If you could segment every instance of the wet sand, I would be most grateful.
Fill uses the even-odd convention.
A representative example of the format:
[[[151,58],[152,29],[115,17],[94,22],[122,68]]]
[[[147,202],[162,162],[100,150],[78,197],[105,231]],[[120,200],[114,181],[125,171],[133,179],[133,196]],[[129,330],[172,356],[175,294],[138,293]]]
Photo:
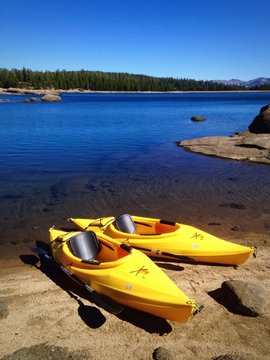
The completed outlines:
[[[0,260],[8,262],[18,262],[19,255],[28,251],[38,241],[48,242],[48,230],[53,224],[57,227],[65,227],[70,226],[66,219],[70,217],[81,218],[92,218],[106,216],[115,216],[127,213],[136,215],[160,218],[191,225],[224,238],[235,238],[241,243],[252,245],[246,237],[246,233],[269,234],[270,230],[270,208],[267,199],[269,194],[268,177],[267,172],[259,178],[251,178],[247,176],[242,180],[243,174],[234,174],[233,172],[229,175],[225,174],[221,176],[225,179],[218,182],[218,173],[213,179],[185,174],[186,180],[175,177],[163,177],[155,182],[148,179],[136,177],[120,182],[116,179],[102,179],[98,180],[88,176],[78,177],[73,177],[43,185],[39,183],[31,188],[27,183],[22,189],[19,183],[3,191],[0,204],[0,211],[2,215],[0,222]],[[256,175],[256,164],[254,170]]]

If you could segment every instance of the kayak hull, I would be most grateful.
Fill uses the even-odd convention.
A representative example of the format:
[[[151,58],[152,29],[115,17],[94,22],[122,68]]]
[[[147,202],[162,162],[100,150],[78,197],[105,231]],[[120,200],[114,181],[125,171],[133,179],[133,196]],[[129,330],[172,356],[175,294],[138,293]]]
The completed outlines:
[[[118,230],[115,225],[115,217],[108,217],[96,219],[69,219],[81,230],[91,230],[104,234],[120,243],[125,243],[133,247],[141,250],[149,256],[173,260],[177,259],[190,262],[219,264],[228,265],[241,265],[249,259],[250,255],[254,253],[255,249],[251,247],[241,245],[221,239],[215,236],[191,226],[157,219],[135,216],[131,216],[136,226],[136,233],[126,233]]]
[[[50,231],[50,243],[53,256],[56,262],[67,269],[84,283],[87,284],[98,293],[109,297],[120,304],[169,320],[180,322],[186,322],[191,316],[197,308],[195,302],[183,293],[167,276],[163,271],[144,254],[139,251],[127,247],[121,248],[118,243],[108,238],[103,234],[98,234],[98,238],[101,246],[101,250],[96,259],[97,263],[89,264],[74,256],[70,247],[69,240],[81,232],[72,232],[68,233],[51,228]]]

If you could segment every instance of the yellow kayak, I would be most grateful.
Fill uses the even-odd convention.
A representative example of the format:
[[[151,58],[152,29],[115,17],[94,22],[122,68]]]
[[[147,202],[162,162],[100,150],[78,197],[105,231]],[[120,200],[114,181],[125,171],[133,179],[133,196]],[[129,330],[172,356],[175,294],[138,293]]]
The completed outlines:
[[[124,214],[117,218],[113,217],[106,217],[95,219],[79,219],[71,218],[68,220],[75,224],[78,229],[85,231],[93,230],[93,231],[104,234],[120,243],[124,243],[142,251],[147,255],[157,257],[169,259],[177,259],[183,261],[206,263],[212,263],[230,265],[238,265],[242,264],[248,259],[251,254],[255,254],[255,248],[244,246],[227,241],[221,239],[208,233],[191,226],[159,219],[134,216]]]
[[[126,245],[121,245],[100,232],[97,236],[93,231],[85,232],[76,231],[70,232],[66,232],[50,228],[50,244],[53,257],[58,264],[77,278],[84,284],[89,285],[95,292],[106,296],[120,304],[146,312],[165,319],[180,322],[185,322],[198,310],[195,302],[185,295],[167,276],[151,259],[141,252]]]

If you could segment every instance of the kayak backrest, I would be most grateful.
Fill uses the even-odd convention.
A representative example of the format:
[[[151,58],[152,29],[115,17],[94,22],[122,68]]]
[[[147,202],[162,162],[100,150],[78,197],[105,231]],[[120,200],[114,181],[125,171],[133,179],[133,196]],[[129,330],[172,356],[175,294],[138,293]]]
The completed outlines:
[[[90,232],[83,232],[75,235],[71,237],[69,241],[71,246],[72,251],[75,256],[83,260],[87,260],[91,261],[92,260],[96,257],[100,250],[100,246],[99,241],[96,235],[93,231],[88,231]]]
[[[129,214],[124,214],[116,218],[115,223],[116,227],[119,231],[132,234],[136,233],[136,226],[132,218]]]

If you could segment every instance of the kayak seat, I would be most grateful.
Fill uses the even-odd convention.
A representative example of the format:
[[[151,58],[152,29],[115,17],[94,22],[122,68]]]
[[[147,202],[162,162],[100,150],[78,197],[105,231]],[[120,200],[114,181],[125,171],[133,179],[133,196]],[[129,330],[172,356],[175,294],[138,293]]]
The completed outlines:
[[[132,218],[129,214],[123,214],[116,218],[115,223],[116,227],[119,231],[132,234],[136,233],[136,226]]]
[[[84,261],[88,261],[91,262],[96,257],[100,250],[100,244],[98,239],[96,235],[93,231],[88,231],[90,232],[83,232],[74,236],[70,238],[70,244],[73,254]]]

